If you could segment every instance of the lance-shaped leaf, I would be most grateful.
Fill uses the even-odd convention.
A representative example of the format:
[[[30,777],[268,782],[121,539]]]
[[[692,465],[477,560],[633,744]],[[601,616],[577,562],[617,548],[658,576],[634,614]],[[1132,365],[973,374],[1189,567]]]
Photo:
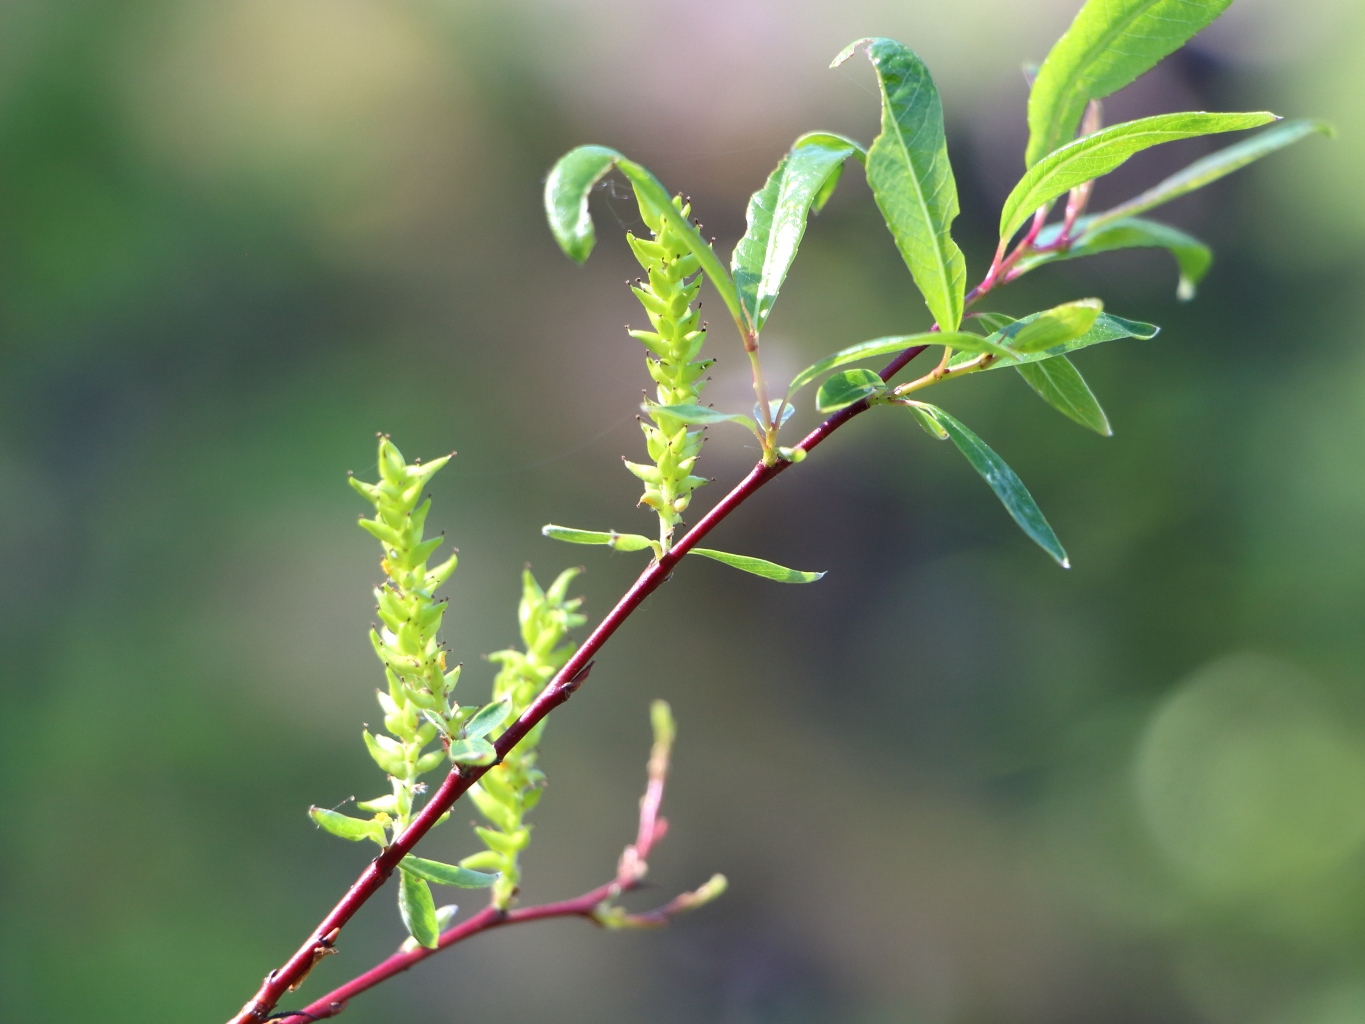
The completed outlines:
[[[1082,376],[1066,356],[1056,356],[1039,361],[1017,365],[1018,372],[1040,397],[1054,408],[1074,421],[1104,436],[1112,436],[1112,429],[1106,415]]]
[[[911,50],[889,39],[871,38],[851,43],[830,66],[842,64],[858,47],[864,47],[875,69],[882,96],[881,132],[867,153],[866,174],[875,199],[902,256],[938,325],[945,331],[956,331],[963,315],[966,280],[965,258],[951,235],[951,225],[959,211],[956,184],[948,157],[940,97],[926,66]]]
[[[385,831],[380,823],[370,819],[359,819],[331,810],[314,806],[309,809],[309,814],[316,824],[333,835],[352,841],[371,840],[382,846],[385,845]]]
[[[1076,223],[1077,237],[1068,248],[1024,258],[1016,266],[1023,273],[1045,263],[1073,259],[1121,249],[1148,247],[1167,249],[1175,259],[1179,272],[1177,298],[1186,302],[1195,296],[1197,286],[1211,267],[1213,255],[1209,247],[1192,236],[1169,225],[1136,217],[1113,221],[1106,220],[1097,228],[1084,218]]]
[[[860,368],[843,371],[828,378],[818,390],[816,401],[817,410],[822,413],[835,412],[877,394],[886,387],[878,373],[869,369]]]
[[[482,872],[408,855],[404,857],[400,865],[402,869],[430,883],[474,889],[491,887],[497,880],[498,874]]]
[[[741,305],[755,336],[762,330],[800,245],[811,210],[819,211],[839,180],[845,160],[852,156],[862,157],[861,147],[853,141],[827,133],[813,133],[799,138],[769,177],[764,187],[753,195],[747,209],[747,231],[734,250],[730,267]]]
[[[661,414],[670,416],[686,424],[706,426],[730,422],[740,424],[758,435],[759,431],[754,420],[747,415],[736,413],[725,413],[715,409],[694,404],[682,404],[663,406],[645,403],[641,407],[642,411],[655,415]]]
[[[475,739],[485,736],[504,721],[512,709],[510,702],[505,700],[491,703],[479,709],[463,726],[462,733],[465,738]]]
[[[793,394],[822,374],[843,365],[864,359],[892,353],[897,353],[914,346],[936,344],[937,332],[925,332],[918,334],[872,339],[846,348],[832,354],[806,368],[794,377],[789,386],[789,394]]]
[[[423,879],[400,863],[400,878],[398,901],[401,918],[411,937],[420,945],[427,948],[436,948],[439,935],[439,928],[433,899],[429,888]]]
[[[1007,354],[1031,354],[1043,352],[1071,342],[1085,335],[1093,326],[1103,309],[1103,303],[1097,299],[1083,299],[1060,305],[1011,324],[1000,332],[1009,347]]]
[[[1275,120],[1277,116],[1268,112],[1228,113],[1186,112],[1149,117],[1114,125],[1065,145],[1042,158],[1028,170],[1006,199],[1000,219],[1000,238],[1009,239],[1035,211],[1072,188],[1111,172],[1136,153],[1159,144],[1194,137],[1256,127]]]
[[[1209,24],[1227,7],[1231,0],[1088,0],[1039,68],[1030,92],[1028,111],[1030,135],[1025,162],[1028,167],[1071,140],[1090,100],[1104,98],[1130,83]]]
[[[1066,553],[1033,498],[1013,470],[969,428],[940,408],[926,403],[915,403],[937,422],[972,466],[990,486],[1011,516],[1024,532],[1057,561],[1064,568],[1071,567]]]
[[[735,568],[776,582],[792,584],[815,582],[824,576],[825,572],[808,572],[790,569],[769,561],[750,556],[739,555],[706,548],[692,548],[686,553],[690,555],[698,555],[718,561]]]
[[[481,765],[492,763],[497,757],[496,751],[489,742],[481,738],[467,738],[453,741],[450,745],[448,753],[452,762],[459,764]]]
[[[542,529],[543,536],[565,542],[590,545],[602,545],[623,551],[636,551],[656,547],[658,543],[641,535],[631,534],[621,534],[614,531],[603,532],[579,530],[547,523]]]
[[[1316,133],[1331,137],[1335,132],[1325,121],[1297,119],[1283,121],[1249,138],[1224,148],[1198,160],[1132,199],[1106,211],[1093,215],[1088,221],[1093,231],[1107,224],[1145,212],[1207,185],[1268,155]]]
[[[553,234],[566,255],[580,263],[586,260],[595,244],[595,233],[588,204],[589,194],[598,181],[615,167],[629,180],[641,205],[667,219],[680,234],[737,322],[743,323],[743,316],[734,283],[710,246],[691,223],[674,207],[670,195],[650,171],[606,146],[588,145],[575,148],[558,161],[547,178],[544,195],[547,217]]]
[[[1127,338],[1149,340],[1157,336],[1160,329],[1154,325],[1130,320],[1102,313],[1095,320],[1091,328],[1084,335],[1040,352],[1028,353],[1017,353],[991,361],[984,369],[990,370],[1048,359],[1058,355],[1066,354],[1100,343]],[[995,341],[1003,340],[1007,331],[1011,330],[1015,324],[1025,325],[1044,314],[1036,313],[1014,322],[992,336]],[[954,368],[972,359],[968,354],[953,355],[949,363],[950,368]]]

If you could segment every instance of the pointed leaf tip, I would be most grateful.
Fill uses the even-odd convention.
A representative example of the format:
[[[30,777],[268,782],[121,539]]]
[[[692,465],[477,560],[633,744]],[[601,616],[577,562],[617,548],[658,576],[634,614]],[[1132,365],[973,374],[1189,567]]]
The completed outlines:
[[[763,559],[704,548],[692,548],[687,554],[698,555],[718,561],[730,566],[776,582],[793,584],[814,582],[824,577],[825,572],[809,572],[791,569]]]

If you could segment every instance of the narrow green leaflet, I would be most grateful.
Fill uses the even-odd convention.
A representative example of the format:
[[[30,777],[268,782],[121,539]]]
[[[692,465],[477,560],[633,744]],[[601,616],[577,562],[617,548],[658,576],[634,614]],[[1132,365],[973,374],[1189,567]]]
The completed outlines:
[[[1082,376],[1066,356],[1056,356],[1039,361],[1017,365],[1018,372],[1040,397],[1054,408],[1074,421],[1104,436],[1112,436],[1112,429],[1106,415]]]
[[[1058,539],[1026,488],[1011,468],[970,429],[940,408],[926,403],[916,403],[940,425],[962,454],[993,490],[1011,516],[1024,532],[1057,561],[1064,568],[1071,567],[1068,558]]]
[[[482,738],[503,722],[511,711],[511,705],[507,700],[491,703],[478,710],[464,725],[462,731],[464,737],[472,739]]]
[[[1116,250],[1140,247],[1165,248],[1174,258],[1180,273],[1176,296],[1183,302],[1194,298],[1197,286],[1207,273],[1213,263],[1213,254],[1209,247],[1192,236],[1169,225],[1135,217],[1114,221],[1105,220],[1098,228],[1083,219],[1076,224],[1080,234],[1067,249],[1023,259],[1018,265],[1022,273],[1044,263],[1073,259]]]
[[[1277,116],[1268,112],[1234,113],[1187,112],[1154,116],[1114,125],[1065,145],[1042,158],[1027,171],[1005,201],[1000,219],[1000,238],[1009,239],[1035,211],[1072,188],[1111,172],[1136,153],[1156,145],[1187,138],[1257,127],[1275,120]]]
[[[480,765],[490,763],[496,759],[497,755],[495,750],[489,742],[481,738],[467,738],[453,741],[449,748],[449,757],[454,763]]]
[[[734,554],[706,548],[693,548],[686,553],[690,555],[698,555],[718,561],[730,566],[776,582],[792,584],[815,582],[824,576],[825,572],[807,572],[786,568],[775,563],[754,557]]]
[[[1315,133],[1330,137],[1335,132],[1325,121],[1297,119],[1283,121],[1247,139],[1217,151],[1197,161],[1125,203],[1093,216],[1089,222],[1094,230],[1109,223],[1140,214],[1207,185],[1263,157],[1295,143]]]
[[[867,358],[899,352],[917,345],[938,344],[939,333],[935,332],[924,333],[902,336],[892,336],[869,340],[838,351],[806,368],[794,377],[788,388],[789,394],[793,394],[823,373],[840,366]]]
[[[1071,342],[1085,335],[1092,327],[1103,309],[1103,303],[1097,299],[1084,299],[1060,305],[1022,321],[1017,321],[1000,332],[1008,340],[1009,350],[1006,354],[1034,354]]]
[[[398,902],[403,923],[414,940],[423,947],[436,948],[439,935],[439,928],[433,899],[427,883],[419,876],[400,863],[400,872]]]
[[[830,377],[822,384],[817,393],[816,404],[817,410],[822,413],[831,413],[877,394],[884,389],[885,385],[880,376],[874,371],[863,368],[859,368],[840,372]]]
[[[350,841],[372,840],[382,846],[385,842],[385,834],[381,825],[376,821],[358,819],[335,811],[314,806],[309,809],[309,815],[317,825],[331,834]]]
[[[595,245],[595,233],[588,205],[589,194],[598,181],[615,166],[631,183],[638,201],[670,221],[687,241],[690,249],[737,322],[744,320],[734,283],[710,246],[691,223],[684,218],[673,205],[669,194],[651,172],[608,147],[588,145],[575,148],[558,161],[547,177],[544,198],[550,228],[562,250],[579,264],[585,261]]]
[[[495,873],[487,873],[467,868],[424,859],[409,855],[402,860],[400,868],[430,883],[474,889],[491,887],[499,876]]]
[[[603,532],[579,530],[547,523],[542,529],[542,535],[562,542],[592,545],[602,545],[626,552],[655,548],[657,542],[638,534],[621,534],[614,531]]]
[[[743,425],[755,433],[759,433],[757,425],[753,419],[747,415],[735,413],[725,413],[715,409],[693,404],[679,404],[666,406],[650,405],[642,405],[640,409],[655,416],[666,415],[688,424],[705,426],[731,422]]]
[[[1136,79],[1218,17],[1232,0],[1088,0],[1060,40],[1056,43],[1040,67],[1030,93],[1028,111],[1030,135],[1025,164],[1030,166],[1071,140],[1090,100],[1108,96]]]
[[[990,362],[984,369],[990,370],[1048,359],[1058,355],[1067,354],[1100,343],[1127,338],[1149,340],[1157,336],[1160,329],[1154,325],[1129,320],[1102,312],[1095,320],[1091,328],[1083,336],[1037,353],[1017,353],[1005,358],[998,358]],[[948,366],[955,368],[973,358],[966,353],[952,356]],[[1036,313],[1010,324],[1025,324],[1044,314]],[[992,336],[996,340],[1002,340],[1009,327]]]
[[[875,199],[902,256],[938,325],[945,331],[957,331],[963,315],[966,280],[965,258],[951,235],[951,225],[959,211],[956,185],[948,156],[940,97],[927,68],[913,51],[889,39],[869,38],[850,44],[830,66],[842,64],[857,49],[864,46],[876,72],[882,96],[882,129],[867,153],[866,174]]]
[[[826,133],[814,133],[799,138],[768,179],[763,189],[753,194],[748,206],[746,232],[733,251],[731,270],[740,301],[754,336],[761,332],[797,252],[812,208],[818,211],[836,186],[845,160],[862,152],[856,142]]]

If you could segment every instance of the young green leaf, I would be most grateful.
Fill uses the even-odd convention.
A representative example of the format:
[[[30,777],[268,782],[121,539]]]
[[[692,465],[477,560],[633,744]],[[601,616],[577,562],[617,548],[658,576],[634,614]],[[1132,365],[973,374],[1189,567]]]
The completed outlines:
[[[511,711],[511,705],[507,700],[491,703],[478,710],[464,725],[462,731],[464,739],[478,739],[484,737],[503,722]]]
[[[351,841],[371,840],[382,846],[385,845],[385,831],[378,821],[358,819],[332,810],[312,806],[309,810],[309,815],[317,825],[335,836]]]
[[[792,395],[824,372],[846,364],[881,355],[900,352],[913,346],[937,344],[938,332],[926,332],[919,334],[887,337],[869,340],[836,352],[809,366],[794,377],[787,389]]]
[[[1320,120],[1295,119],[1280,122],[1249,138],[1217,151],[1196,161],[1130,200],[1090,218],[1090,226],[1096,230],[1109,223],[1140,214],[1207,185],[1268,155],[1316,133],[1329,137],[1335,133],[1329,124]]]
[[[1103,303],[1097,299],[1083,299],[1061,305],[1012,324],[1001,332],[1006,339],[1012,354],[1030,354],[1042,352],[1078,339],[1090,330],[1103,309]]]
[[[1025,163],[1029,167],[1071,140],[1090,100],[1106,97],[1136,79],[1210,23],[1227,7],[1231,0],[1088,0],[1039,68],[1030,92],[1028,112],[1030,134]]]
[[[439,936],[439,926],[436,916],[434,901],[427,883],[416,874],[408,870],[400,863],[400,873],[398,903],[403,923],[414,940],[423,947],[435,949]]]
[[[875,371],[863,368],[841,371],[827,379],[818,390],[816,401],[817,410],[822,413],[831,413],[879,393],[886,385]]]
[[[435,915],[437,929],[438,933],[444,932],[450,925],[458,911],[458,905],[447,905],[436,908]],[[422,947],[414,938],[410,937],[403,941],[399,948],[400,953],[411,953]]]
[[[690,555],[698,555],[718,561],[730,566],[777,582],[793,584],[814,582],[824,576],[825,572],[808,572],[790,569],[769,561],[750,556],[738,555],[707,548],[693,548],[686,553]]]
[[[570,543],[607,546],[617,550],[630,552],[654,548],[657,543],[641,535],[631,534],[621,534],[614,531],[603,532],[578,530],[547,523],[542,529],[542,535],[549,538]]]
[[[990,362],[984,369],[988,370],[1034,362],[1073,352],[1096,344],[1127,338],[1149,340],[1157,336],[1160,329],[1154,325],[1129,320],[1103,313],[1096,318],[1092,327],[1084,335],[1041,352],[1012,354],[1007,358],[998,358]],[[1037,313],[1013,322],[1009,326],[992,336],[995,340],[1004,340],[1006,332],[1016,325],[1025,325],[1043,314]],[[972,357],[966,353],[952,356],[949,363],[951,369],[970,361]]]
[[[449,757],[455,764],[462,764],[481,765],[490,763],[497,758],[496,752],[490,743],[481,738],[468,738],[454,741],[450,744]]]
[[[769,400],[769,419],[780,428],[788,421],[795,411],[794,406],[787,400],[783,398]],[[754,406],[754,418],[760,418],[760,407],[756,402]]]
[[[757,425],[753,419],[743,414],[722,412],[711,408],[693,404],[681,404],[668,406],[642,405],[641,410],[655,415],[664,414],[687,424],[706,426],[730,422],[736,423],[746,427],[754,433],[759,433]]]
[[[965,258],[951,235],[951,226],[959,211],[956,186],[947,151],[940,97],[927,68],[913,51],[889,39],[869,38],[851,44],[835,58],[832,68],[842,63],[858,48],[864,46],[877,74],[882,98],[882,129],[867,153],[866,174],[875,199],[902,256],[938,325],[945,331],[956,331],[963,315],[966,280]]]
[[[672,204],[669,194],[649,170],[607,147],[590,145],[578,147],[560,159],[547,177],[544,198],[549,225],[562,250],[572,259],[580,263],[586,260],[596,241],[588,203],[589,194],[598,181],[615,166],[629,181],[640,204],[671,223],[685,239],[689,249],[737,322],[743,324],[744,318],[733,281],[711,248],[692,223],[686,220]]]
[[[400,868],[430,883],[474,889],[490,887],[497,881],[497,874],[477,871],[464,867],[452,865],[408,855],[401,861]]]
[[[967,460],[989,485],[1021,529],[1064,568],[1071,567],[1066,554],[1055,534],[1026,488],[1011,468],[972,431],[941,408],[925,403],[916,403],[940,425]]]
[[[1112,436],[1110,423],[1094,395],[1079,372],[1066,356],[1056,356],[1035,362],[1020,364],[1016,368],[1023,378],[1044,401],[1072,420],[1104,436]]]
[[[1017,266],[1021,274],[1043,263],[1073,259],[1126,248],[1151,247],[1167,249],[1175,259],[1179,272],[1177,298],[1187,302],[1195,296],[1197,286],[1211,267],[1214,255],[1208,246],[1184,232],[1165,224],[1135,217],[1112,221],[1107,220],[1097,227],[1084,218],[1076,223],[1077,236],[1074,242],[1065,249],[1022,259]]]
[[[809,212],[827,199],[840,175],[845,160],[861,151],[855,142],[824,133],[803,136],[783,158],[762,189],[753,194],[748,206],[746,233],[734,249],[731,268],[740,303],[756,336],[762,330],[797,252],[806,227]]]
[[[1008,240],[1035,211],[1072,188],[1111,172],[1136,153],[1156,145],[1182,139],[1256,127],[1276,119],[1276,115],[1266,112],[1238,113],[1187,112],[1154,116],[1114,125],[1065,145],[1042,158],[1027,171],[1004,202],[1000,222],[1000,238]]]
[[[993,337],[986,337],[968,332],[935,332],[929,336],[934,339],[930,344],[939,344],[959,352],[978,354],[989,353],[998,357],[1008,357],[1013,353]]]

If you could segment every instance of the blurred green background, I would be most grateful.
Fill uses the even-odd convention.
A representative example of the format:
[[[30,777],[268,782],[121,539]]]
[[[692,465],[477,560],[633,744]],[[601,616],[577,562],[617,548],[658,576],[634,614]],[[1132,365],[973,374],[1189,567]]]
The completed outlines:
[[[744,203],[797,133],[820,127],[872,138],[878,105],[866,62],[824,68],[851,38],[888,34],[919,50],[940,82],[964,211],[956,227],[975,279],[985,269],[997,207],[1023,165],[1023,61],[1041,59],[1077,0],[623,2],[358,0],[14,0],[0,7],[0,605],[0,763],[9,810],[0,837],[0,1018],[13,1023],[224,1020],[298,943],[370,855],[315,831],[303,811],[378,790],[359,737],[380,675],[365,637],[378,565],[345,471],[374,476],[374,431],[390,431],[409,457],[462,453],[437,479],[433,522],[463,550],[445,636],[467,666],[461,695],[480,701],[493,672],[479,657],[513,641],[520,566],[548,577],[582,561],[589,612],[598,617],[640,568],[640,557],[558,546],[538,536],[541,523],[652,531],[617,457],[643,450],[633,411],[648,377],[621,323],[644,319],[621,281],[636,272],[619,234],[639,216],[620,192],[594,199],[601,244],[585,269],[561,258],[541,220],[540,182],[556,156],[580,141],[617,145],[687,194],[726,253],[743,229]],[[486,936],[355,1002],[345,1020],[930,1024],[1107,1022],[1341,1024],[1365,1021],[1365,364],[1359,341],[1365,249],[1365,8],[1353,0],[1240,0],[1221,24],[1107,105],[1110,120],[1180,109],[1261,109],[1331,118],[1339,129],[1169,208],[1167,218],[1214,243],[1219,258],[1196,303],[1176,304],[1174,268],[1162,252],[1123,254],[1041,270],[988,306],[1016,314],[1087,294],[1165,329],[1155,342],[1104,346],[1079,359],[1118,431],[1103,440],[1056,416],[1010,373],[943,390],[942,398],[1025,478],[1073,555],[1069,574],[1031,546],[958,456],[894,413],[860,418],[716,533],[715,545],[831,572],[818,586],[784,589],[710,563],[686,566],[625,628],[547,734],[542,761],[552,779],[527,864],[527,900],[569,897],[607,878],[632,829],[654,696],[673,701],[681,731],[654,900],[723,870],[733,884],[723,901],[663,932],[611,934],[566,921]],[[814,226],[764,341],[772,378],[862,338],[924,328],[927,317],[855,171]],[[312,999],[396,947],[402,930],[388,895],[364,911],[298,998]],[[1193,143],[1146,154],[1099,188],[1098,205],[1122,199],[1210,148]],[[714,432],[702,509],[755,457],[739,433]],[[743,357],[720,328],[712,401],[746,408]],[[460,810],[427,849],[443,859],[475,849]]]

